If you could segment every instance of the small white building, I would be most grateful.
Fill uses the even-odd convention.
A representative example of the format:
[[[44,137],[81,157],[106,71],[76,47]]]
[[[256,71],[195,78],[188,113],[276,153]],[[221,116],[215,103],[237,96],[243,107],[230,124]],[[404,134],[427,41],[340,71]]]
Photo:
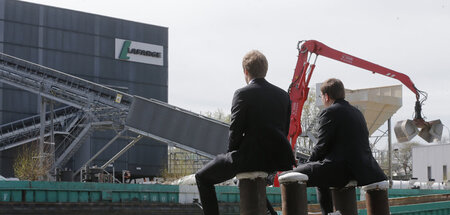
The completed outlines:
[[[430,181],[434,179],[435,182],[448,182],[448,169],[450,166],[450,144],[438,144],[436,145],[422,146],[414,147],[412,150],[412,160],[413,178],[417,178],[418,181]]]

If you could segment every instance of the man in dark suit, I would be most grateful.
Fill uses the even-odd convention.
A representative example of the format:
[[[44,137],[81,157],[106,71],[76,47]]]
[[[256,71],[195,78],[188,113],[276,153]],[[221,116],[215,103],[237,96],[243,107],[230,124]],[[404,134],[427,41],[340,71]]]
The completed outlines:
[[[369,135],[365,119],[362,113],[356,108],[351,105],[345,100],[345,91],[343,83],[340,80],[332,78],[324,82],[321,87],[321,98],[326,108],[319,113],[319,129],[318,140],[307,163],[300,165],[294,171],[308,175],[309,179],[306,185],[318,187],[318,195],[322,210],[323,215],[333,212],[333,205],[331,196],[330,187],[343,187],[351,180],[356,180],[359,186],[381,181],[388,179],[373,157],[368,139]]]
[[[283,90],[271,84],[264,79],[266,75],[268,67],[268,63],[264,55],[258,51],[251,51],[243,57],[243,67],[245,80],[248,85],[236,91],[233,98],[231,112],[231,122],[229,136],[228,152],[225,154],[221,154],[196,173],[196,178],[204,213],[206,215],[214,215],[219,214],[218,205],[214,185],[225,181],[235,177],[237,173],[259,171],[270,172],[287,170],[291,170],[295,162],[292,150],[287,139],[290,119],[290,99],[288,94]]]

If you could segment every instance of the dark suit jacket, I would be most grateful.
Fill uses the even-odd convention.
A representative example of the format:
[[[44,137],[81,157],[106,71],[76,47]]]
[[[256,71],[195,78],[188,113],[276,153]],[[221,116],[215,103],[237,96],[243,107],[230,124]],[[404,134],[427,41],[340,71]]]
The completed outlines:
[[[234,160],[238,161],[237,172],[259,171],[278,171],[291,170],[295,162],[292,150],[289,142],[287,138],[289,128],[290,116],[290,99],[288,94],[283,90],[271,84],[262,78],[254,79],[251,83],[235,92],[232,104],[228,152],[234,151],[232,156]]]
[[[346,101],[342,99],[336,101],[329,107],[324,109],[319,116],[319,135],[318,142],[315,146],[309,160],[314,161],[332,162],[341,164],[343,168],[339,171],[348,171],[352,178],[357,180],[359,185],[364,185],[384,180],[386,180],[386,176],[383,172],[374,158],[371,151],[368,139],[369,136],[367,126],[363,114],[356,108],[352,106]]]

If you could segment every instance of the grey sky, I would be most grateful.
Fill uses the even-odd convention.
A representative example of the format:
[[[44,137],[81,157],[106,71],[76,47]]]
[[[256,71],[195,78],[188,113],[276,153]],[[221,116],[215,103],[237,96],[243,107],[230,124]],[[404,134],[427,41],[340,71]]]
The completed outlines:
[[[231,100],[234,90],[245,85],[241,65],[242,56],[251,49],[258,49],[266,55],[269,61],[269,70],[267,80],[286,90],[291,80],[297,57],[296,45],[299,40],[315,39],[333,48],[370,61],[408,75],[418,88],[429,93],[429,97],[422,111],[429,120],[440,118],[444,124],[450,126],[450,94],[449,90],[450,72],[450,0],[384,0],[372,1],[350,0],[345,1],[329,0],[308,1],[294,0],[279,1],[257,0],[246,1],[240,0],[215,1],[209,0],[187,1],[119,0],[36,0],[32,2],[168,27],[169,31],[169,103],[193,111],[213,111],[219,109],[229,112]],[[399,81],[378,75],[319,56],[316,69],[309,87],[330,77],[340,78],[348,89],[366,88],[401,84]],[[401,119],[412,118],[415,95],[403,86],[403,107],[393,116],[393,123]],[[448,137],[448,131],[444,128],[444,135]]]

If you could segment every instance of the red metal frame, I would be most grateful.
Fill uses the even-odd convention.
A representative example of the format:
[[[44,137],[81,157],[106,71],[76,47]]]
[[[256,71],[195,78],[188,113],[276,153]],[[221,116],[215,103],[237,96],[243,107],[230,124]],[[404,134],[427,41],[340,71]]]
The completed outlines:
[[[415,121],[418,120],[423,122],[420,112],[421,102],[419,102],[420,96],[420,92],[415,86],[407,75],[395,71],[367,61],[333,49],[315,40],[310,40],[306,41],[300,41],[298,45],[299,53],[294,75],[289,90],[290,98],[292,103],[289,133],[288,138],[291,143],[293,150],[298,138],[302,131],[301,126],[301,117],[303,105],[308,97],[309,88],[308,86],[315,67],[315,62],[311,65],[309,61],[314,53],[317,57],[320,55],[348,64],[358,67],[392,78],[399,80],[415,94],[417,99],[416,106],[416,114]],[[417,109],[417,108],[419,108],[419,113]]]
[[[291,143],[292,149],[295,150],[295,145],[300,134],[302,133],[301,122],[302,109],[308,97],[309,89],[308,85],[315,68],[315,62],[311,64],[310,62],[312,54],[316,54],[316,59],[320,55],[348,64],[371,71],[400,81],[413,92],[416,96],[415,115],[414,122],[417,127],[430,127],[429,123],[424,121],[421,115],[421,110],[422,102],[426,99],[426,93],[418,90],[407,75],[395,71],[367,61],[342,52],[338,51],[327,46],[320,42],[313,40],[309,40],[307,41],[300,41],[298,44],[299,54],[292,82],[289,87],[289,93],[291,101],[291,112],[289,133],[288,138]],[[275,177],[274,186],[279,187],[278,177]],[[419,102],[421,93],[425,96],[423,100]]]

